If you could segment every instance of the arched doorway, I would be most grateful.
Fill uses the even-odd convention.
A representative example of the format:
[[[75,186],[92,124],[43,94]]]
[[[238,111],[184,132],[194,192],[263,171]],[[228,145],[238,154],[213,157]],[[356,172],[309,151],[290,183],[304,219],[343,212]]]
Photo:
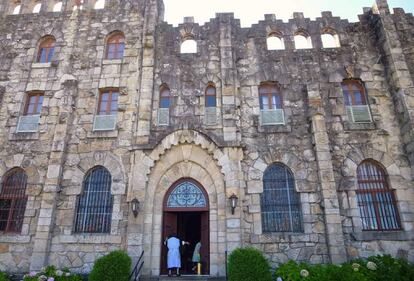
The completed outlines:
[[[163,204],[163,225],[162,234],[161,266],[160,270],[161,274],[167,274],[167,247],[163,244],[168,235],[175,234],[182,240],[190,242],[190,245],[185,245],[180,249],[181,255],[181,274],[195,274],[196,272],[192,270],[193,265],[192,258],[194,249],[197,242],[201,242],[201,253],[202,274],[209,275],[210,252],[209,245],[209,202],[207,193],[201,185],[195,180],[188,178],[182,178],[173,184],[166,193]]]

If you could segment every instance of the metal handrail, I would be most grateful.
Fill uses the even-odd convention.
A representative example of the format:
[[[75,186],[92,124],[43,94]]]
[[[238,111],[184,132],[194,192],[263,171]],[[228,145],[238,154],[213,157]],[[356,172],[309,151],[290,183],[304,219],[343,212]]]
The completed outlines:
[[[140,275],[142,268],[144,264],[143,258],[144,252],[145,251],[142,251],[140,256],[131,273],[128,279],[130,281],[135,281],[139,280]]]
[[[225,277],[226,281],[228,280],[228,251],[225,251],[225,275],[226,275]]]

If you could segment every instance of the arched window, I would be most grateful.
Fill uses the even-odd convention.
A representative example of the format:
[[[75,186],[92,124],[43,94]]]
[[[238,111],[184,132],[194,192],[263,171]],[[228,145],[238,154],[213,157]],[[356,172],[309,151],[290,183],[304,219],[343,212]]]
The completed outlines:
[[[104,9],[105,5],[105,0],[98,0],[95,2],[94,9]]]
[[[167,85],[163,84],[160,89],[160,108],[168,108],[170,107],[171,99],[171,93],[169,88]]]
[[[352,122],[363,123],[367,123],[372,122],[371,112],[370,111],[364,86],[363,86],[361,81],[353,79],[347,79],[342,82],[342,88],[344,96],[345,104],[347,111],[348,117]]]
[[[363,230],[397,230],[401,228],[399,216],[395,198],[394,191],[389,188],[387,175],[385,169],[378,163],[372,160],[365,160],[357,167],[358,188],[356,192],[359,210],[362,221]]]
[[[53,10],[51,11],[56,12],[61,12],[62,8],[62,1],[59,1],[61,2],[57,2],[53,7]]]
[[[113,201],[113,197],[111,194],[111,175],[107,169],[101,166],[97,166],[88,172],[83,181],[82,192],[78,197],[76,211],[74,232],[79,233],[110,233]]]
[[[180,53],[197,53],[197,43],[194,39],[190,38],[188,39],[184,39],[184,40],[181,44]]]
[[[25,193],[26,189],[27,181],[27,176],[23,169],[18,168],[14,168],[7,173],[4,177],[0,192],[0,231],[9,232],[20,232],[22,228],[24,216],[25,208],[26,210],[27,197]]]
[[[33,8],[32,12],[35,13],[39,13],[41,9],[41,3],[37,3]]]
[[[338,34],[334,31],[330,29],[328,29],[323,31],[321,37],[323,48],[338,48],[340,47],[340,43]]]
[[[295,47],[297,49],[311,49],[312,47],[312,43],[311,38],[307,32],[303,31],[297,31],[294,37]]]
[[[216,88],[213,83],[209,83],[205,91],[205,106],[208,107],[216,107]]]
[[[125,43],[125,39],[123,34],[119,32],[116,32],[109,37],[107,41],[106,51],[106,55],[105,58],[108,59],[122,59],[124,55]]]
[[[278,84],[273,82],[264,82],[259,87],[260,116],[260,121],[261,125],[271,125],[284,124],[285,122],[284,116],[282,95],[281,95]]]
[[[270,50],[284,50],[285,48],[284,42],[283,39],[280,35],[276,34],[270,34],[267,39],[267,49]]]
[[[171,92],[169,88],[166,84],[163,84],[160,88],[159,108],[158,111],[158,125],[168,125],[169,123],[169,109],[171,105]]]
[[[216,88],[214,84],[210,82],[206,88],[205,93],[205,124],[208,125],[213,125],[217,123],[217,111]]]
[[[54,54],[55,45],[55,41],[54,37],[50,36],[48,36],[43,39],[42,40],[39,46],[37,61],[39,63],[46,63],[51,62]]]
[[[19,2],[13,9],[12,13],[13,15],[17,15],[20,14],[21,9],[21,5]]]
[[[269,166],[265,171],[263,178],[263,192],[261,195],[261,208],[263,232],[303,232],[302,221],[302,215],[299,194],[295,191],[293,174],[287,166],[281,163],[277,163]]]

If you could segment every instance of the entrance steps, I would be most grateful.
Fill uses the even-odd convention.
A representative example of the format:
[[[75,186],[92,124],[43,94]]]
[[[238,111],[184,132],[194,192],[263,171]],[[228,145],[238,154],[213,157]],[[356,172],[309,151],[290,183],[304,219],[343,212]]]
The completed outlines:
[[[139,279],[141,281],[226,281],[226,277],[216,277],[206,276],[186,275],[182,275],[179,277],[174,276],[170,277],[166,276],[152,277],[144,277],[144,276]]]

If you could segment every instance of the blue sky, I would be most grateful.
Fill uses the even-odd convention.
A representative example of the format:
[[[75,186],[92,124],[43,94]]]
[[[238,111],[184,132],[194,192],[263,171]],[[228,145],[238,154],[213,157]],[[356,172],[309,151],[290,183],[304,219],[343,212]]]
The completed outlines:
[[[371,7],[375,0],[282,0],[185,0],[164,0],[165,6],[165,20],[175,26],[182,21],[184,16],[194,16],[196,22],[201,24],[214,17],[216,12],[234,12],[236,18],[240,18],[242,26],[246,27],[263,19],[265,14],[276,14],[276,17],[285,21],[292,17],[292,12],[303,12],[306,17],[314,18],[319,17],[321,11],[332,11],[333,15],[349,20],[352,22],[358,21],[357,15],[362,13],[362,7]],[[401,7],[407,12],[414,13],[414,0],[388,0],[390,7]]]

